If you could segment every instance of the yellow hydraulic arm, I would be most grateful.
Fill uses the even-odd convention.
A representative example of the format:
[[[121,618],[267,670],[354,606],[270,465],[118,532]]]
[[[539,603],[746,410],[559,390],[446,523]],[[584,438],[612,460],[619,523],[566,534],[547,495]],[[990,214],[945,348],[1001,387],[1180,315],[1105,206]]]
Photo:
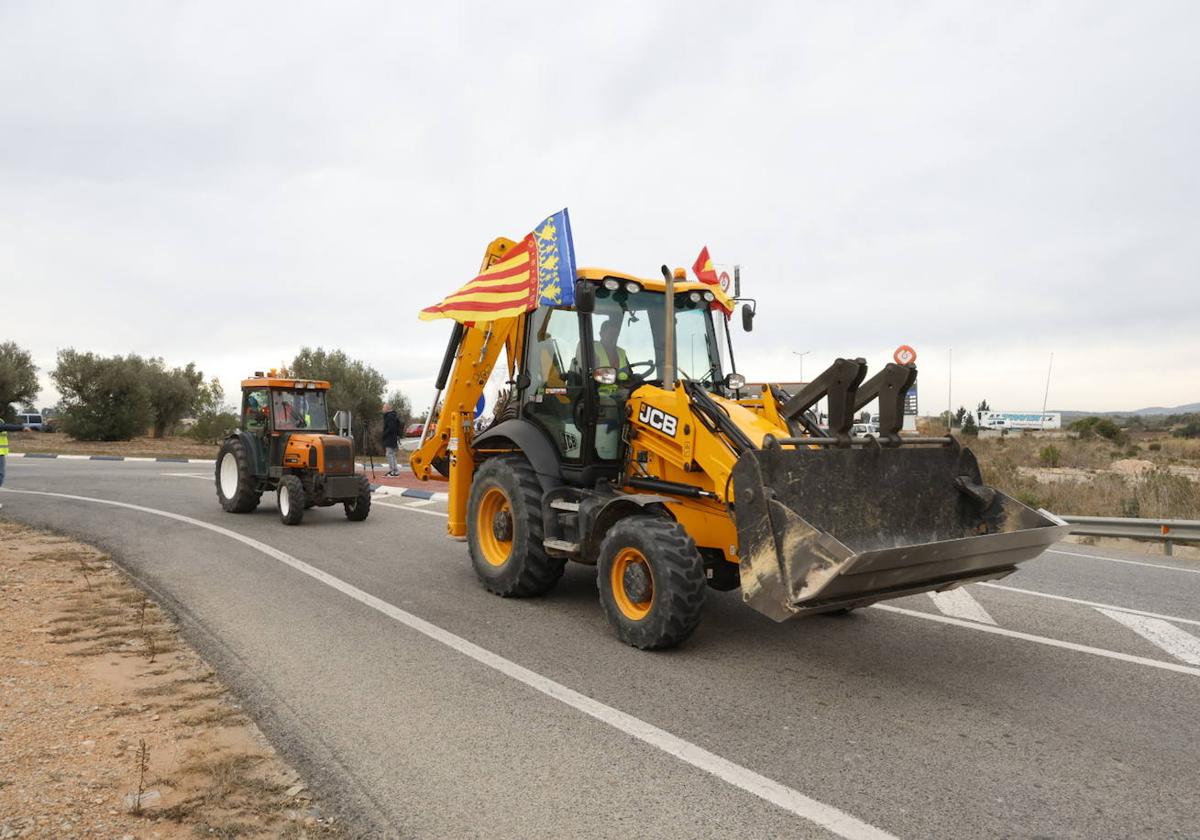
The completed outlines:
[[[475,467],[471,446],[474,433],[475,407],[503,349],[507,349],[508,368],[511,376],[520,351],[520,339],[524,319],[518,316],[477,324],[456,324],[438,382],[438,396],[431,407],[422,444],[410,457],[410,465],[415,476],[422,480],[429,479],[437,461],[448,460],[448,533],[456,538],[466,536],[467,503]],[[497,238],[488,247],[480,271],[500,260],[504,253],[517,243],[505,238]]]

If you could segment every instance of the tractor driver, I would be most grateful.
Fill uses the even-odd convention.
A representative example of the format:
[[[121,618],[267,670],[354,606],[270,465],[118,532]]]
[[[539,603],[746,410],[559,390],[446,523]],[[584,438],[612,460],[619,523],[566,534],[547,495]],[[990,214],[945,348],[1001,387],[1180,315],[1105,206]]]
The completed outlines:
[[[601,324],[599,341],[594,341],[595,367],[611,367],[617,370],[617,383],[610,385],[600,385],[598,391],[602,398],[615,396],[617,389],[627,384],[630,378],[629,361],[625,350],[616,343],[621,329],[621,315],[612,315]]]
[[[289,429],[302,428],[306,425],[301,412],[295,405],[295,395],[287,390],[276,394],[276,427],[282,429]]]
[[[620,389],[627,387],[630,379],[630,368],[626,351],[616,343],[621,330],[621,314],[611,316],[601,324],[599,341],[594,341],[595,367],[615,367],[617,382],[612,384],[599,384],[597,390],[599,401],[599,412],[597,420],[595,446],[597,456],[603,459],[613,459],[617,457],[619,447],[622,418]]]

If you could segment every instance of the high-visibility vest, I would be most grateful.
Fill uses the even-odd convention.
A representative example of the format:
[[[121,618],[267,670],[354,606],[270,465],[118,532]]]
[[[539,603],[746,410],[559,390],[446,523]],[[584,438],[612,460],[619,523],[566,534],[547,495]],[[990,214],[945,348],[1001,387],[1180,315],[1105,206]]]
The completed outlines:
[[[626,382],[629,378],[629,364],[625,350],[618,346],[616,364],[610,357],[607,350],[600,341],[594,341],[594,350],[597,367],[616,367],[618,383]],[[598,390],[599,396],[611,396],[616,392],[618,384],[611,385],[599,385]]]
[[[0,456],[7,456],[9,453],[9,446],[8,433],[5,431],[0,431]]]

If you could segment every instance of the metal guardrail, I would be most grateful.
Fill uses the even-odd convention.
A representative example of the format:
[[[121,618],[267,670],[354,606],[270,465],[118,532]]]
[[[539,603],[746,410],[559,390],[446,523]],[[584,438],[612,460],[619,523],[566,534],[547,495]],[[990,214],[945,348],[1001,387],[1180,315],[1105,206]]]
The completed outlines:
[[[1075,516],[1059,516],[1071,526],[1071,534],[1078,535],[1125,538],[1162,541],[1164,545],[1164,555],[1172,555],[1174,542],[1200,542],[1200,521],[1109,517]]]

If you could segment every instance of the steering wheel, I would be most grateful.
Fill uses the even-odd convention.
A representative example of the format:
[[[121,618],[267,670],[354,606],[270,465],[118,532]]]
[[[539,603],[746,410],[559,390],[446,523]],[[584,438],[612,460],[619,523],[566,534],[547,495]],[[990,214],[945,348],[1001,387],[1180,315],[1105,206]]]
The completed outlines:
[[[647,380],[657,367],[654,360],[629,363],[627,367],[632,378],[635,378],[643,382]],[[646,368],[645,373],[639,373],[636,368]]]

